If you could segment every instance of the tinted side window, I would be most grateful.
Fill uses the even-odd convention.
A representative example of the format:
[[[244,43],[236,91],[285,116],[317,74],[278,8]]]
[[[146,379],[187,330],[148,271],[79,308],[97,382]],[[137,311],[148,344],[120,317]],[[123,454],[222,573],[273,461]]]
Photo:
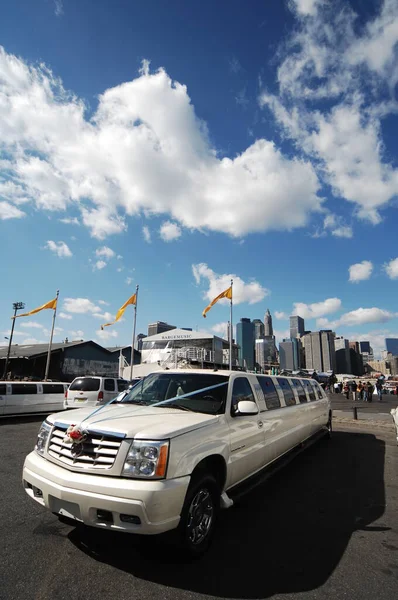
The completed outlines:
[[[315,390],[315,394],[317,395],[319,399],[323,399],[324,396],[323,396],[321,387],[320,386],[316,381],[312,380],[311,383]]]
[[[6,395],[6,384],[0,384],[0,395]]]
[[[117,387],[119,392],[123,391],[127,389],[129,384],[127,381],[123,380],[118,380],[117,383]]]
[[[315,391],[313,385],[312,386],[310,380],[302,380],[302,383],[304,387],[309,395],[311,401],[312,401],[316,400]]]
[[[61,384],[42,383],[43,389],[43,393],[46,394],[53,393],[60,394],[64,394],[64,386]]]
[[[305,403],[307,402],[307,398],[303,387],[300,381],[296,379],[293,379],[292,382],[293,387],[295,388],[298,394],[300,403]]]
[[[291,406],[296,404],[296,401],[291,387],[287,379],[277,378],[277,380],[283,392],[286,405],[287,406]]]
[[[255,402],[253,392],[249,382],[246,377],[239,377],[234,380],[233,386],[231,408],[231,415],[235,417],[237,410],[237,406],[240,401],[248,401]]]
[[[281,406],[278,394],[274,384],[271,378],[266,376],[262,377],[257,377],[260,386],[264,394],[265,401],[266,405],[269,410],[279,408]]]
[[[115,383],[113,379],[105,379],[104,383],[104,387],[105,391],[115,391]]]
[[[12,384],[12,394],[37,394],[37,385],[35,384],[29,384],[19,383],[17,384]]]

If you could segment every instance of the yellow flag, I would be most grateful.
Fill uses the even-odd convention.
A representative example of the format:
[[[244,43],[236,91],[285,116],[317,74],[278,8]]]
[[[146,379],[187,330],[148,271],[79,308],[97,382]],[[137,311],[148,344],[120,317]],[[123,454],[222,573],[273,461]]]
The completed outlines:
[[[134,293],[123,305],[118,311],[116,314],[115,320],[112,322],[101,325],[101,330],[103,330],[105,326],[106,327],[112,325],[118,321],[122,316],[124,314],[125,310],[128,305],[136,305],[136,293]]]
[[[57,298],[56,298],[29,312],[18,315],[17,314],[17,318],[22,317],[29,316],[37,313],[43,310],[47,309],[51,309],[55,310],[57,306]]]
[[[215,298],[204,310],[202,314],[204,318],[206,318],[206,314],[212,307],[215,303],[217,303],[220,299],[225,298],[232,300],[232,286],[231,286],[226,290],[224,291]]]

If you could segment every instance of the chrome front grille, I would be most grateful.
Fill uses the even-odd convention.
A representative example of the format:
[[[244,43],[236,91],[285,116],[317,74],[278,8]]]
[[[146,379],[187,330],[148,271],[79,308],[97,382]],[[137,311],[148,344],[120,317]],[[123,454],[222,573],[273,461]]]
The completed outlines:
[[[52,431],[47,450],[49,456],[66,465],[84,469],[109,469],[113,466],[121,444],[121,440],[115,436],[99,433],[88,433],[86,438],[81,444],[71,444],[63,441],[67,430],[55,426]]]

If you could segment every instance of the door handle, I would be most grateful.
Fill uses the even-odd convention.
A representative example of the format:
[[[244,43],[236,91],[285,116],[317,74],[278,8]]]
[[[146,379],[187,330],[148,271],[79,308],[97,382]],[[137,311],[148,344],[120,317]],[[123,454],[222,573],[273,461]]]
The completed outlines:
[[[262,421],[258,421],[258,427],[261,428],[263,427],[263,422]]]

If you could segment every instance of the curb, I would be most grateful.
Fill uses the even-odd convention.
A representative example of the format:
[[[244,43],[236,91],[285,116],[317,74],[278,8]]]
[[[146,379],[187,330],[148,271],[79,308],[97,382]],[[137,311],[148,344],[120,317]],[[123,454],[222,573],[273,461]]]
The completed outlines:
[[[390,423],[378,420],[365,419],[361,420],[361,419],[356,420],[347,418],[333,417],[333,424],[349,425],[364,426],[376,427],[380,428],[389,429],[393,431],[395,430],[395,426],[393,422]]]

